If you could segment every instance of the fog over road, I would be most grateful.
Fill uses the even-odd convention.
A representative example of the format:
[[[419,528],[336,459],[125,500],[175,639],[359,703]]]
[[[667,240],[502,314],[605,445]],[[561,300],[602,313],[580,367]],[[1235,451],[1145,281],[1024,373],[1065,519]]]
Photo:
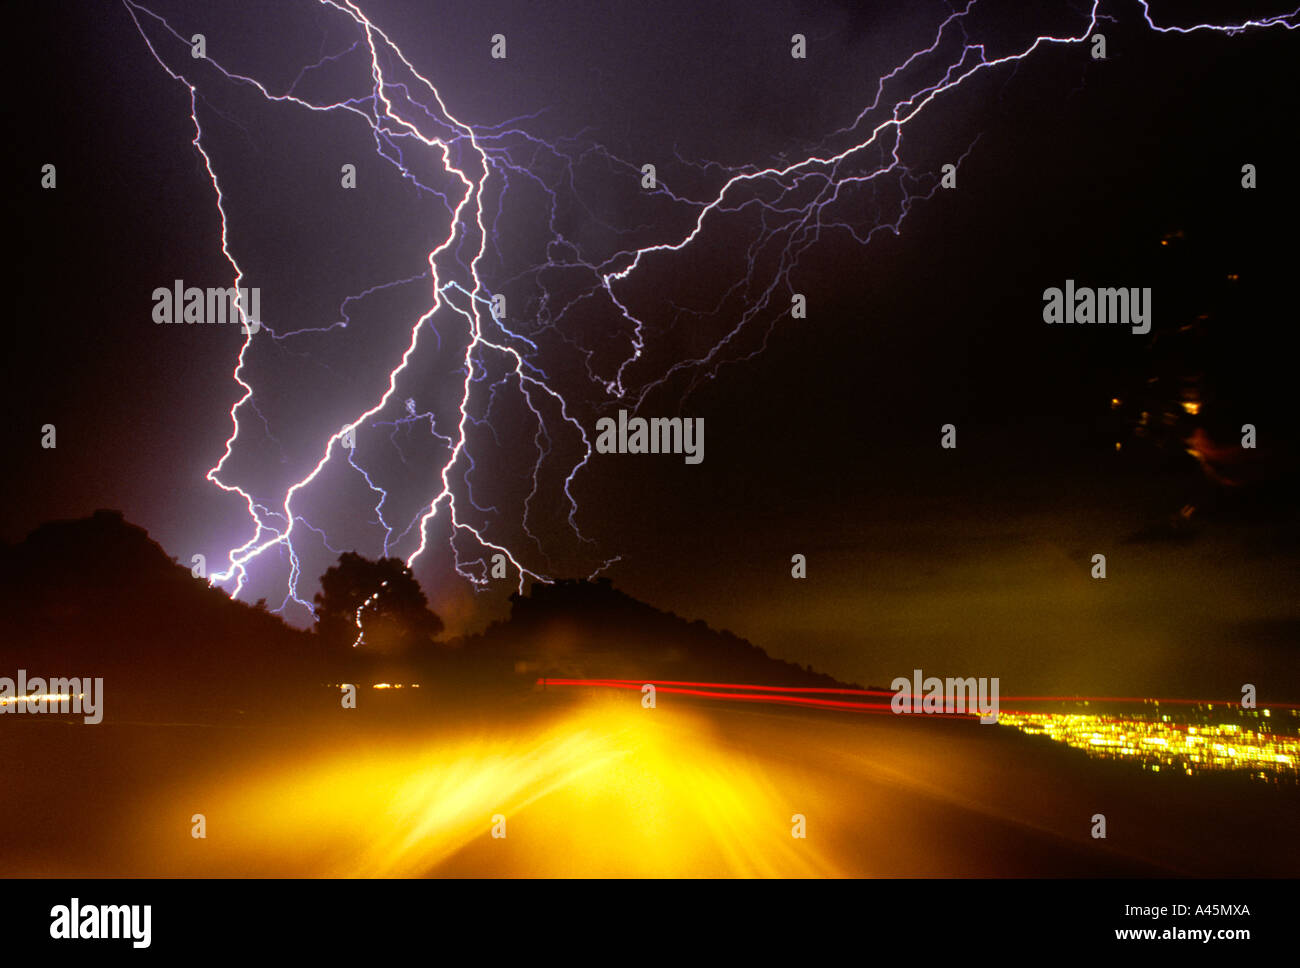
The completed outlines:
[[[503,699],[489,718],[478,709],[410,707],[412,696],[371,700],[371,715],[342,711],[305,721],[238,726],[107,724],[92,728],[29,716],[3,724],[8,776],[18,779],[0,807],[0,827],[8,833],[0,874],[393,876],[424,875],[658,876],[875,875],[1295,875],[1300,868],[1300,837],[1293,822],[1300,792],[1226,776],[1152,775],[1129,764],[1095,760],[1047,740],[976,722],[730,705],[662,695],[655,709],[642,709],[638,693],[599,694],[574,690]],[[1093,814],[1106,816],[1107,839],[1092,839]],[[206,817],[206,839],[191,837],[192,816]],[[807,837],[792,837],[793,816],[802,814]]]

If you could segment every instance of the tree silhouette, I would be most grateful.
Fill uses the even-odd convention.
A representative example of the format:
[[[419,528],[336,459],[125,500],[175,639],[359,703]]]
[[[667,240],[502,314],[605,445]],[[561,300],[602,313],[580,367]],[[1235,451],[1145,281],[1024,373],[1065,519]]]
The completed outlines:
[[[400,559],[388,558],[372,561],[352,552],[345,552],[321,578],[321,592],[316,595],[318,635],[333,649],[356,649],[393,655],[427,645],[444,629],[441,619],[429,609],[426,597],[409,569]]]

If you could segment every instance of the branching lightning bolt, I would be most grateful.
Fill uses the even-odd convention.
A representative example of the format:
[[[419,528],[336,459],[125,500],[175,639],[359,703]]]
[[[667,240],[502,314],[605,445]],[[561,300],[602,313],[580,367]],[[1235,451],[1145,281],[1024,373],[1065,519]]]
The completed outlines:
[[[547,551],[528,526],[546,460],[564,460],[563,496],[569,529],[580,544],[595,545],[580,531],[573,485],[594,454],[583,418],[614,405],[637,409],[652,392],[682,378],[686,395],[725,366],[763,352],[801,256],[831,231],[847,232],[864,246],[879,232],[898,233],[910,209],[938,190],[936,173],[915,170],[903,161],[904,132],[919,116],[979,75],[1014,66],[1044,49],[1085,44],[1107,16],[1095,0],[1078,32],[1040,36],[999,57],[968,36],[968,18],[978,0],[950,8],[928,44],[910,53],[879,78],[872,101],[798,160],[736,168],[676,157],[682,178],[656,185],[653,198],[683,227],[646,242],[647,226],[617,231],[584,203],[575,172],[593,159],[635,181],[640,167],[578,137],[548,142],[527,131],[536,114],[492,126],[473,126],[453,116],[434,82],[419,72],[388,35],[352,0],[315,0],[352,34],[350,45],[300,70],[290,87],[279,93],[209,57],[197,63],[273,102],[352,118],[372,132],[376,154],[426,199],[436,199],[447,211],[446,235],[424,257],[425,273],[374,285],[343,300],[336,322],[292,331],[272,321],[249,321],[240,304],[243,338],[232,375],[239,392],[229,411],[231,429],[219,461],[207,472],[207,481],[244,503],[252,532],[210,579],[238,597],[256,560],[277,548],[289,558],[283,610],[292,603],[315,614],[303,591],[298,539],[305,531],[337,554],[324,533],[306,520],[295,503],[333,460],[344,460],[374,494],[373,514],[385,556],[401,545],[408,566],[428,550],[430,522],[445,514],[456,572],[477,586],[487,583],[486,557],[505,555],[522,590],[527,579],[548,581]],[[270,503],[229,477],[228,464],[250,417],[270,428],[257,405],[246,362],[256,340],[286,341],[349,326],[349,307],[383,289],[428,284],[429,307],[412,322],[405,349],[370,403],[325,439],[313,464]],[[757,218],[745,251],[745,269],[706,311],[674,306],[675,315],[718,318],[738,300],[735,323],[710,337],[704,350],[667,361],[649,359],[656,332],[627,293],[652,264],[703,245],[705,233],[726,231],[726,219]],[[534,544],[528,551],[470,521],[469,514],[500,515],[500,508],[473,498],[471,432],[496,436],[491,413],[501,394],[513,393],[533,414],[536,457],[519,527]],[[543,258],[526,271],[495,280],[498,287],[560,271],[586,280],[562,297],[544,291],[531,318],[508,322],[496,313],[484,266],[490,250],[498,262],[506,196],[525,187],[546,197],[550,213]],[[343,442],[360,434],[384,434],[400,455],[399,433],[423,426],[446,450],[424,508],[408,521],[393,520],[387,490]],[[194,146],[212,183],[221,230],[221,249],[239,288],[246,275],[231,247],[226,191],[205,145],[198,83],[161,55],[161,41],[190,44],[168,21],[134,0],[122,0],[150,53],[167,74],[188,89]],[[435,318],[459,320],[465,338],[457,412],[446,420],[398,393],[399,380],[413,369],[424,342],[443,348]],[[370,90],[339,102],[317,103],[296,92],[310,71],[357,56],[367,59]],[[561,193],[616,237],[634,240],[612,252],[589,257],[556,226]],[[1300,12],[1225,24],[1157,25],[1146,2],[1137,2],[1145,26],[1160,34],[1221,33],[1300,26]],[[565,327],[576,308],[596,304],[626,349],[608,360]],[[543,363],[558,347],[580,361],[589,393],[562,390]],[[451,192],[423,183],[406,159],[413,147],[432,153],[458,190]],[[846,198],[897,192],[892,207],[877,202],[874,219],[850,216]],[[474,548],[463,556],[457,538],[468,540]],[[477,416],[471,402],[487,400]]]

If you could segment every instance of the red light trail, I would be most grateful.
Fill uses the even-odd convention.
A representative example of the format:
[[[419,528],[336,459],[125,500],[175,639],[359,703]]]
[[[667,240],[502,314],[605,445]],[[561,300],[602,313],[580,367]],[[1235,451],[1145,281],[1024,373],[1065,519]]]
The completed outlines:
[[[811,695],[793,694],[828,694],[873,697],[894,697],[893,691],[823,687],[796,687],[670,680],[586,679],[542,677],[535,683],[545,688],[552,685],[597,688],[641,689],[645,685],[653,685],[658,692],[712,699],[792,705],[866,713],[893,713],[889,703],[871,703],[815,698]],[[1011,702],[1032,702],[1055,703],[1073,702],[1205,706],[1217,705],[1236,706],[1238,701],[1168,698],[1066,696],[1014,696],[1005,698]],[[974,714],[938,712],[925,715],[959,718],[976,718]],[[1275,702],[1266,704],[1269,708],[1300,709],[1300,704]],[[1023,710],[1006,709],[1010,713],[1027,712]]]

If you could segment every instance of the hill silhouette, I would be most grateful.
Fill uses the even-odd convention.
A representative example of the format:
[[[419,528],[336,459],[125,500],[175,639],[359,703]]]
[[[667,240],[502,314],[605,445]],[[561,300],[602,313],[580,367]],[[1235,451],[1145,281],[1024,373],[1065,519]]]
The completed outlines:
[[[43,524],[21,542],[0,551],[0,573],[9,603],[0,622],[0,674],[12,677],[23,667],[32,676],[104,677],[106,722],[129,715],[160,714],[175,716],[247,709],[273,696],[323,682],[328,669],[311,634],[290,627],[263,609],[234,601],[175,561],[141,528],[126,522],[120,512],[100,509],[89,518]]]
[[[808,667],[772,658],[763,649],[725,630],[715,630],[701,620],[692,621],[656,608],[615,589],[607,578],[592,580],[568,580],[532,584],[529,595],[512,595],[510,618],[490,625],[483,633],[452,641],[450,650],[467,672],[502,680],[513,677],[533,683],[539,678],[610,678],[722,682],[793,686],[840,687],[847,685]]]
[[[14,677],[21,667],[31,676],[104,677],[105,722],[164,716],[191,719],[338,707],[327,683],[421,682],[420,701],[471,698],[476,691],[530,689],[539,677],[608,678],[711,681],[793,686],[837,686],[833,678],[771,657],[742,638],[652,607],[614,589],[608,580],[535,583],[527,595],[512,595],[510,616],[478,634],[430,644],[399,658],[327,648],[320,635],[291,627],[263,607],[244,604],[199,579],[117,511],[101,510],[84,519],[43,524],[19,543],[0,548],[0,575],[8,602],[0,612],[0,675]]]

